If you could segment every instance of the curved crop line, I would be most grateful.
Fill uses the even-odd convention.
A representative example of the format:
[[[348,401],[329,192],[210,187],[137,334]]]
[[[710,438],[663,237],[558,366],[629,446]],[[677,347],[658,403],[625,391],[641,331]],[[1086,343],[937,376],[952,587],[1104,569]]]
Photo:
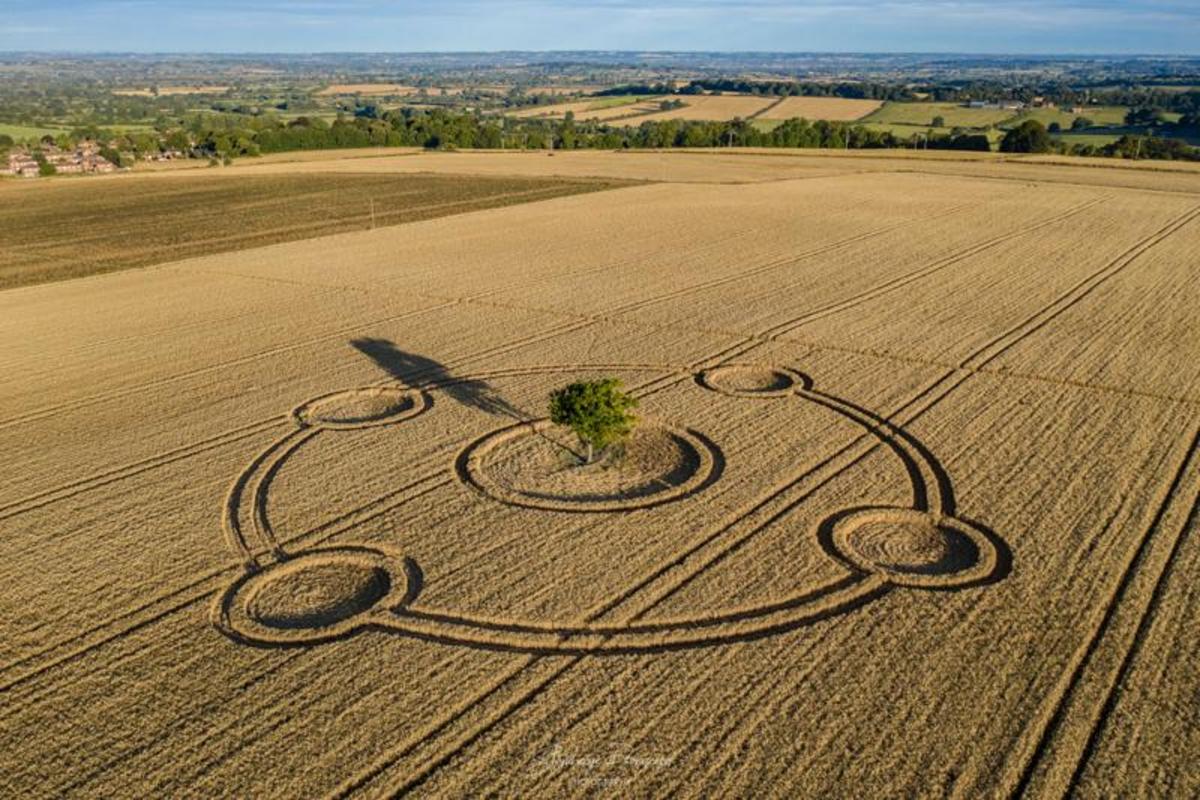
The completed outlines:
[[[374,619],[369,625],[427,641],[468,646],[482,649],[535,654],[590,654],[647,653],[706,647],[767,637],[838,615],[862,606],[890,590],[891,585],[883,575],[846,577],[821,589],[799,593],[791,598],[710,618],[703,617],[620,626],[591,626],[544,628],[540,625],[510,624],[496,625],[485,620],[405,611]]]
[[[952,516],[954,512],[954,503],[950,480],[945,471],[928,450],[909,434],[885,418],[847,401],[816,390],[802,388],[797,390],[797,394],[838,413],[862,426],[896,454],[903,462],[913,487],[913,508],[923,511],[936,510],[942,514]]]
[[[252,494],[252,527],[259,540],[280,560],[286,559],[287,555],[275,536],[267,515],[267,494],[274,479],[285,461],[306,443],[312,440],[320,430],[316,428],[302,428],[288,433],[276,444],[281,444],[288,439],[292,440],[285,446],[279,447],[268,461],[261,462],[258,466],[261,474],[254,487]]]
[[[240,518],[240,507],[246,490],[262,465],[268,462],[276,452],[305,429],[296,428],[273,442],[257,455],[242,471],[235,480],[227,495],[223,510],[222,525],[227,544],[242,559],[247,571],[258,571],[260,565],[246,539]]]

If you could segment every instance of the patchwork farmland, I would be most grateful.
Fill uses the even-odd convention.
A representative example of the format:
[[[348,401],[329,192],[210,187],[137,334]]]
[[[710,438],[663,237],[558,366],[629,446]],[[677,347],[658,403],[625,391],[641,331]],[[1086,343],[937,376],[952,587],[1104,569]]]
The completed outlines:
[[[0,438],[8,467],[0,492],[0,774],[10,796],[544,796],[607,790],[626,796],[1195,796],[1198,579],[1200,575],[1200,282],[1200,172],[1042,159],[807,153],[447,153],[232,166],[219,178],[182,174],[95,178],[106,191],[77,262],[120,272],[54,281],[89,271],[27,232],[0,272],[51,281],[0,291]],[[545,423],[547,393],[571,380],[616,376],[638,400],[640,455],[611,470],[546,475],[557,433]],[[152,196],[258,220],[235,180],[311,193],[329,225],[298,209],[292,233],[261,223],[261,239],[163,240],[137,211]],[[6,240],[38,222],[8,205],[0,219]],[[370,228],[362,204],[374,195],[393,214]],[[5,198],[72,189],[0,186]],[[410,213],[430,196],[448,204],[439,214]]]

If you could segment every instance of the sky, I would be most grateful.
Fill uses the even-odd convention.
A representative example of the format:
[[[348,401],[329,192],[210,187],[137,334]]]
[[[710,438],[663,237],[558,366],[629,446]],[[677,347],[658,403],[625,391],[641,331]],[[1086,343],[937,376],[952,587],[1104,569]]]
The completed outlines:
[[[0,51],[187,52],[367,52],[553,50],[916,52],[1038,54],[1115,53],[1200,55],[1200,0],[791,0],[643,0],[424,0],[291,0],[60,0],[54,3],[0,0]]]

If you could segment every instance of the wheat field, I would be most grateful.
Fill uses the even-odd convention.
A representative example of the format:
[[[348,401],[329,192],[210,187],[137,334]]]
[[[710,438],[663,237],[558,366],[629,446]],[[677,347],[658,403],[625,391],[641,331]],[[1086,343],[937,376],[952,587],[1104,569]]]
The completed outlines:
[[[1200,281],[1200,177],[1195,172],[1068,166],[1032,161],[820,154],[582,153],[555,157],[492,152],[233,166],[228,175],[363,173],[405,181],[413,174],[625,179],[636,184],[222,253],[0,292],[0,438],[8,467],[0,492],[0,784],[8,797],[396,796],[1091,797],[1195,796],[1200,791],[1196,640],[1200,561]],[[555,472],[545,397],[568,380],[613,375],[639,399],[641,455],[610,471]]]
[[[832,97],[815,97],[793,96],[786,97],[759,114],[759,118],[785,120],[795,118],[802,118],[810,120],[856,121],[882,107],[882,101],[866,99],[856,99]]]

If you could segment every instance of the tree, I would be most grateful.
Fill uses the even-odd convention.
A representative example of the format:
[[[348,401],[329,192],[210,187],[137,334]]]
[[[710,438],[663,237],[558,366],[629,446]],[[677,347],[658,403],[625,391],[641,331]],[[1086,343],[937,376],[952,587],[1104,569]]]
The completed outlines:
[[[1076,131],[1083,130],[1092,127],[1094,124],[1092,120],[1088,118],[1080,116],[1075,118],[1072,122],[1071,126],[1071,130]]]
[[[550,419],[554,423],[570,427],[587,450],[585,463],[592,463],[595,452],[625,439],[632,431],[637,419],[630,411],[637,406],[637,400],[622,391],[620,380],[613,378],[604,378],[594,381],[575,382],[551,393],[549,400]]]
[[[1060,122],[1054,121],[1056,122],[1051,122],[1047,129],[1049,133],[1056,134],[1061,132],[1062,128]]]
[[[944,117],[940,115],[933,117],[931,125],[935,128],[941,128],[946,127]]]
[[[1131,108],[1125,116],[1125,124],[1128,126],[1142,126],[1155,125],[1163,121],[1162,113],[1159,109],[1151,107]]]
[[[1045,127],[1039,121],[1030,119],[1023,122],[1006,133],[1000,143],[1000,151],[1014,153],[1043,153],[1050,152],[1053,148],[1053,143]]]

